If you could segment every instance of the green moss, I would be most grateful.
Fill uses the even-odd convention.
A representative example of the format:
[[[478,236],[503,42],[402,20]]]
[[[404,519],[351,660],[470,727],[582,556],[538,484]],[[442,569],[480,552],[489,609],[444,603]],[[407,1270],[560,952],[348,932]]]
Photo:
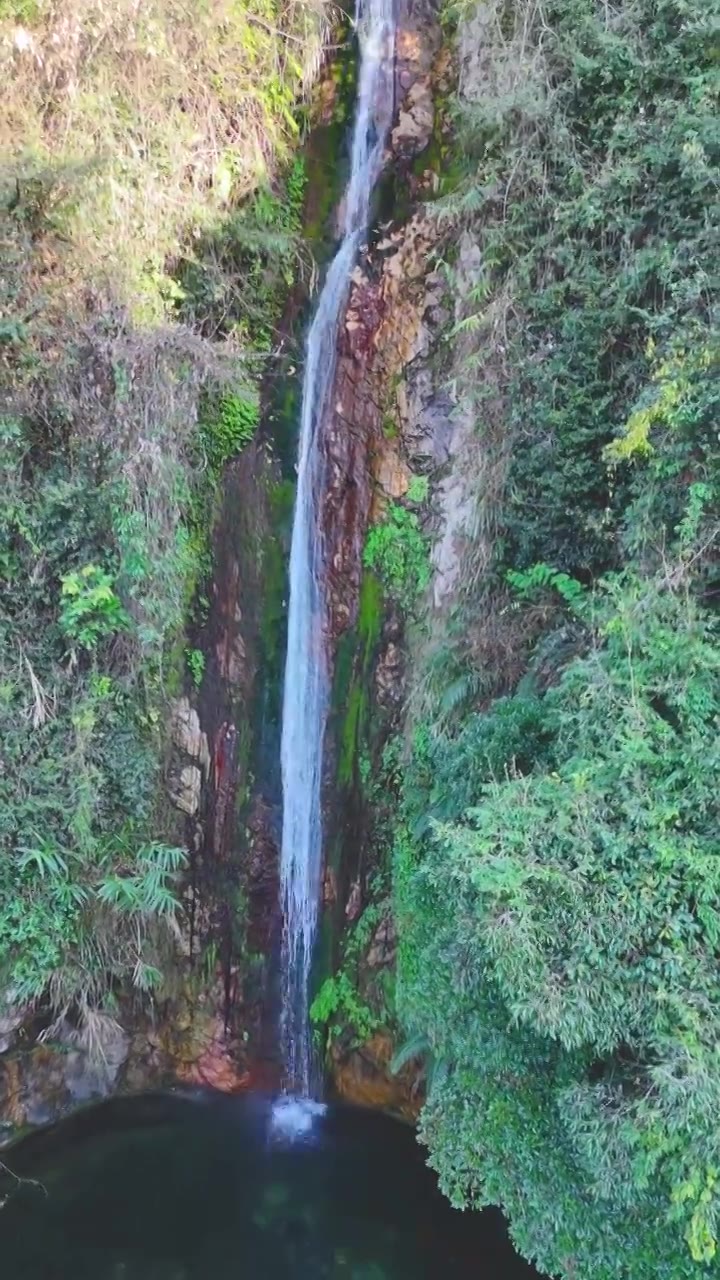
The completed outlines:
[[[31,22],[37,19],[40,9],[39,0],[0,0],[0,20],[11,19],[20,22]]]
[[[219,397],[216,403],[209,403],[200,424],[199,443],[204,455],[207,467],[212,477],[218,475],[226,463],[242,449],[253,437],[259,421],[259,410],[257,400],[248,393],[242,394],[227,392]]]
[[[338,30],[338,43],[342,45],[341,53],[333,62],[330,74],[334,85],[334,96],[331,121],[313,128],[305,153],[310,197],[305,206],[304,237],[313,244],[316,255],[321,261],[326,255],[322,247],[325,240],[327,253],[331,253],[335,237],[330,226],[333,212],[338,205],[346,180],[345,145],[349,123],[352,119],[356,87],[356,61],[348,39],[349,21],[345,19]]]
[[[272,534],[266,539],[262,552],[263,597],[260,621],[260,635],[265,665],[274,669],[279,656],[281,631],[285,613],[283,601],[285,582],[285,564],[282,549],[276,536]]]
[[[237,717],[236,762],[237,789],[235,799],[235,806],[238,816],[242,814],[250,798],[251,787],[250,762],[251,749],[253,744],[253,728],[250,720]]]
[[[351,688],[341,733],[338,769],[338,782],[347,785],[352,782],[359,743],[367,708],[367,695],[361,684],[357,683]]]
[[[333,702],[335,707],[344,709],[339,731],[338,764],[338,782],[345,786],[351,785],[355,779],[358,754],[367,735],[369,702],[368,686],[376,647],[382,627],[382,586],[374,572],[366,570],[363,575],[359,597],[358,617],[355,629],[341,640],[337,653]]]
[[[360,592],[358,620],[358,632],[360,637],[365,643],[364,660],[366,667],[371,657],[374,646],[379,638],[382,624],[382,589],[380,581],[372,571],[366,570],[363,575]]]

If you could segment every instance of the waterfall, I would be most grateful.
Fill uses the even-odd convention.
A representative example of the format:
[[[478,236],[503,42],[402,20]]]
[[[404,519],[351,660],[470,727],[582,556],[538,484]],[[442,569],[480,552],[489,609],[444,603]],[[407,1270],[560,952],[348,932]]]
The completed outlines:
[[[368,225],[372,193],[382,167],[385,145],[393,113],[394,0],[358,0],[357,24],[360,52],[359,77],[349,180],[344,197],[341,245],[329,268],[307,340],[300,431],[297,488],[290,556],[288,638],[284,688],[281,753],[283,812],[281,886],[283,914],[282,971],[282,1036],[286,1090],[307,1098],[315,1093],[312,1044],[308,1020],[310,975],[318,918],[323,862],[321,796],[323,746],[330,679],[326,646],[323,538],[322,533],[323,456],[319,438],[328,413],[335,369],[337,333],[349,292],[351,274]]]

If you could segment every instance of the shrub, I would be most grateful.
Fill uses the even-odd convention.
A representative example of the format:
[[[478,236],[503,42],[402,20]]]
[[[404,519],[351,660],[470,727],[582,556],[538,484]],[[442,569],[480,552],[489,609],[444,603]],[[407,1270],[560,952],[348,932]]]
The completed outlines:
[[[396,503],[391,503],[381,521],[369,530],[365,547],[363,560],[366,567],[376,572],[389,595],[407,610],[412,611],[416,605],[418,596],[427,588],[430,580],[430,565],[427,539],[421,530],[417,514]]]
[[[446,1068],[430,1089],[420,1128],[445,1191],[457,1206],[501,1204],[521,1252],[549,1273],[573,1280],[686,1280],[717,1275],[718,1157],[714,1120],[720,1089],[715,975],[720,907],[717,851],[718,595],[718,346],[712,226],[720,156],[711,7],[696,0],[642,0],[606,8],[592,0],[491,2],[459,8],[464,51],[482,50],[461,60],[457,124],[465,182],[434,207],[450,242],[444,257],[456,293],[455,375],[478,431],[461,459],[476,503],[446,656],[439,645],[450,712],[427,694],[439,684],[426,656],[416,677],[423,701],[409,744],[393,870],[399,933],[399,1006],[407,1032]]]
[[[513,438],[505,466],[501,554],[504,567],[523,569],[542,561],[583,580],[620,562],[619,528],[634,482],[624,466],[608,472],[603,455],[622,461],[647,454],[669,413],[689,427],[703,382],[707,396],[710,380],[701,370],[711,338],[717,284],[707,266],[713,249],[708,219],[720,152],[714,100],[715,70],[709,11],[699,0],[648,0],[620,6],[610,25],[593,0],[554,0],[542,6],[525,0],[511,6],[491,2],[475,11],[473,34],[487,49],[484,61],[466,65],[458,109],[466,182],[438,207],[444,219],[458,219],[478,247],[483,276],[461,292],[463,313],[456,343],[466,362],[465,385],[483,435],[498,399],[503,401],[504,439]],[[690,457],[665,484],[669,499],[702,475],[703,455]]]
[[[317,1027],[328,1028],[328,1034],[337,1037],[349,1028],[358,1043],[368,1039],[378,1027],[379,1023],[372,1011],[364,1002],[347,974],[341,970],[338,974],[325,980],[310,1007],[310,1020]]]
[[[0,147],[6,158],[0,190],[17,194],[16,215],[31,221],[40,209],[51,212],[81,273],[100,287],[108,278],[139,320],[158,319],[183,299],[169,267],[190,236],[194,241],[267,178],[269,156],[286,154],[297,130],[292,107],[318,64],[324,29],[323,8],[311,3],[280,8],[269,24],[267,5],[250,1],[230,5],[213,0],[189,23],[186,6],[176,0],[146,0],[140,11],[133,0],[76,5],[71,17],[61,0],[12,7],[0,12],[0,65],[5,101]],[[24,23],[21,40],[16,36],[16,23]]]
[[[206,664],[204,653],[199,649],[186,649],[186,659],[188,668],[195,687],[199,688],[202,682]]]
[[[71,641],[88,650],[94,650],[100,641],[127,627],[130,621],[114,589],[113,577],[95,565],[86,565],[79,571],[74,571],[61,577],[61,598],[60,625],[63,632]]]

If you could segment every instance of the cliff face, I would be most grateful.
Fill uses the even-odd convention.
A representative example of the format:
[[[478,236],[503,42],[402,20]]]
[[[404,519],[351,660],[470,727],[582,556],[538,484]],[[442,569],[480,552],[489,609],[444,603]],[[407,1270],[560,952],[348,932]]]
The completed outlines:
[[[248,5],[211,5],[195,27],[174,0],[104,4],[11,3],[0,10],[0,58],[6,107],[0,132],[0,556],[3,585],[0,602],[0,1068],[7,1123],[29,1123],[114,1087],[199,1075],[238,1083],[246,1074],[244,1023],[254,1024],[272,926],[264,906],[275,895],[265,851],[273,831],[262,798],[251,797],[260,658],[275,641],[282,600],[280,534],[284,496],[263,444],[253,444],[262,372],[278,353],[280,316],[288,290],[311,275],[300,227],[305,181],[296,117],[317,74],[328,32],[323,6],[310,0],[264,24]],[[236,959],[249,953],[247,984]],[[254,904],[246,936],[246,899]]]
[[[283,559],[287,551],[288,515],[286,422],[277,412],[277,379],[264,398],[266,417],[257,440],[226,468],[215,520],[212,581],[203,617],[191,626],[189,641],[205,657],[199,689],[187,680],[168,703],[165,775],[167,822],[191,853],[178,934],[164,941],[166,984],[152,1008],[121,993],[114,1015],[98,1024],[100,1053],[79,1042],[70,1016],[43,1042],[50,1019],[23,1008],[8,1010],[0,1024],[1,1116],[6,1128],[47,1121],[91,1097],[175,1081],[206,1084],[228,1090],[278,1084],[275,981],[280,925],[277,888],[279,851],[278,690],[283,658]],[[326,483],[324,518],[329,569],[327,637],[336,676],[326,754],[325,804],[328,850],[321,968],[329,975],[339,964],[348,931],[364,920],[361,989],[380,992],[393,971],[395,939],[386,897],[377,911],[377,881],[387,871],[387,850],[378,846],[375,804],[363,782],[365,756],[379,760],[384,744],[400,730],[404,711],[407,647],[402,609],[370,588],[363,556],[369,530],[392,504],[404,504],[415,477],[427,477],[433,488],[452,456],[455,425],[437,338],[452,309],[432,258],[439,232],[426,204],[438,183],[429,154],[438,150],[445,126],[435,104],[447,88],[448,69],[433,5],[410,1],[399,18],[396,107],[377,225],[357,265],[338,348],[337,374],[330,419],[325,425]],[[416,1111],[417,1081],[412,1067],[393,1077],[388,1067],[394,1048],[392,1028],[374,1024],[362,1043],[334,1036],[330,1064],[339,1095],[410,1116]],[[331,133],[338,78],[328,73],[319,91],[319,127]],[[315,187],[306,192],[307,218],[321,221],[328,202]],[[288,302],[288,324],[296,327],[302,288]],[[423,502],[423,522],[438,521],[438,506]],[[298,352],[289,327],[285,370]]]

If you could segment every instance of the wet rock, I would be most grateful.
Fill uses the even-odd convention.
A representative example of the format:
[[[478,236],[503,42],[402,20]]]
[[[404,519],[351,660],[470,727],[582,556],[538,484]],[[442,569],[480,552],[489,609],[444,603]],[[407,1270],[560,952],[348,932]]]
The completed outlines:
[[[26,1009],[15,1006],[0,1006],[0,1054],[6,1052],[13,1047],[26,1020],[28,1013]]]
[[[327,907],[335,904],[338,894],[336,873],[332,867],[328,866],[325,870],[323,878],[323,905]]]
[[[201,1022],[196,1019],[194,1030],[195,1036],[190,1060],[177,1065],[177,1078],[184,1083],[211,1087],[226,1093],[243,1092],[251,1082],[249,1072],[238,1060],[237,1047],[228,1032],[222,1015],[217,1012]]]
[[[202,790],[202,776],[200,768],[195,765],[184,765],[171,776],[169,789],[171,799],[176,808],[191,817],[197,814],[199,809]]]
[[[386,710],[398,710],[402,705],[404,697],[404,680],[405,658],[404,650],[400,645],[388,640],[378,659],[375,672],[375,694],[378,705]]]
[[[271,955],[280,932],[282,922],[280,906],[279,872],[280,854],[277,815],[260,794],[256,794],[253,799],[251,811],[248,820],[248,850],[246,890],[248,902],[247,938],[249,947],[256,954]]]
[[[212,837],[211,846],[216,864],[226,861],[230,855],[234,828],[234,811],[238,780],[237,768],[238,746],[238,734],[236,726],[231,722],[223,721],[216,731],[213,747],[212,765],[213,781]]]
[[[428,77],[418,80],[409,88],[400,111],[397,125],[392,133],[392,144],[393,152],[402,158],[411,158],[421,153],[427,146],[432,136],[435,116],[432,91]]]
[[[373,935],[364,963],[371,969],[388,968],[394,966],[397,938],[394,919],[389,911],[379,925]]]
[[[36,1044],[30,1049],[11,1053],[0,1058],[0,1127],[10,1137],[15,1128],[52,1122],[78,1105],[107,1096],[114,1091],[128,1055],[130,1039],[116,1023],[104,1027],[101,1053],[92,1054],[73,1045],[73,1039],[61,1039],[51,1044]]]
[[[230,688],[241,689],[248,674],[248,656],[244,630],[244,616],[240,601],[243,584],[243,577],[238,559],[229,553],[227,563],[223,566],[222,589],[215,585],[215,599],[218,627],[215,645],[215,653],[219,676]]]
[[[422,1101],[419,1066],[411,1063],[395,1076],[390,1069],[394,1048],[389,1034],[380,1031],[359,1047],[344,1048],[340,1042],[335,1042],[331,1048],[332,1062],[332,1078],[336,1094],[342,1101],[382,1110],[412,1122],[417,1119]]]
[[[345,909],[345,916],[347,921],[352,923],[358,918],[362,910],[362,895],[359,877],[352,884],[348,900]]]
[[[197,711],[191,706],[188,697],[181,697],[173,702],[171,709],[171,735],[173,743],[179,752],[199,762],[206,774],[209,767],[209,752],[207,738],[201,728]]]

